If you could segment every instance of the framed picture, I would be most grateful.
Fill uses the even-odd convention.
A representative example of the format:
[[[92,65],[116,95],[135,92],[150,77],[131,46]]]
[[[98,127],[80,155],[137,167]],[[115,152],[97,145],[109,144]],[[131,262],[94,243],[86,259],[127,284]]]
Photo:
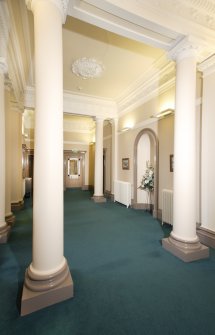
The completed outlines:
[[[172,153],[170,156],[170,172],[173,172],[174,170],[174,156]]]
[[[123,158],[122,161],[122,169],[125,170],[129,170],[129,158]]]

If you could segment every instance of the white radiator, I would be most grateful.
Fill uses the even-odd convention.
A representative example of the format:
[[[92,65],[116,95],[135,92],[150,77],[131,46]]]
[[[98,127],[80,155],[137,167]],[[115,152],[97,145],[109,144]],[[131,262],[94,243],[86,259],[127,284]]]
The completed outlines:
[[[127,206],[127,209],[131,204],[131,183],[117,180],[115,180],[114,183],[114,202],[116,201],[121,203]]]
[[[162,226],[163,224],[163,223],[167,223],[173,225],[173,190],[163,189],[162,194]]]

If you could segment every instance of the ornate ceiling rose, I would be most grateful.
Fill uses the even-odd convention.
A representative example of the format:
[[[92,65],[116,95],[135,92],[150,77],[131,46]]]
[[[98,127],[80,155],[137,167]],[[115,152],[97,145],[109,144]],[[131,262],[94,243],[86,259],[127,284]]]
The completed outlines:
[[[104,70],[104,67],[102,63],[98,61],[94,58],[90,58],[85,57],[78,59],[72,64],[72,72],[76,75],[83,78],[84,79],[90,79],[97,78],[101,76]]]

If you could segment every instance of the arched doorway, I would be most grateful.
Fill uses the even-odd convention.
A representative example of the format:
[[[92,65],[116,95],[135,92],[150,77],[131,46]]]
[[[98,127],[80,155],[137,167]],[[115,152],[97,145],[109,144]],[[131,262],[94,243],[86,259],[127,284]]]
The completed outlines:
[[[140,169],[139,164],[143,164],[142,168],[144,173],[146,166],[146,160],[150,160],[154,168],[154,181],[153,204],[153,217],[158,218],[158,168],[159,164],[158,151],[158,140],[156,135],[153,130],[149,128],[144,128],[146,129],[141,130],[135,139],[134,148],[134,190],[133,199],[134,197],[133,206],[135,208],[140,208],[138,205],[138,187],[140,182],[139,177],[139,173]],[[140,154],[140,145],[142,148],[143,154],[141,159]],[[144,152],[144,144],[146,148]]]

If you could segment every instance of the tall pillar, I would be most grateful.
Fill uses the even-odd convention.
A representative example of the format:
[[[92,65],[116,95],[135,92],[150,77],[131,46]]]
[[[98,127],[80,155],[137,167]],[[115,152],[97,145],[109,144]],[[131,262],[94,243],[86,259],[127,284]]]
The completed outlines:
[[[175,113],[174,136],[174,183],[173,188],[174,192],[173,209],[173,229],[169,238],[163,239],[162,243],[163,247],[179,258],[186,262],[192,261],[208,257],[208,248],[200,244],[199,240],[196,233],[196,147],[196,109],[195,105],[196,97],[196,48],[190,42],[186,41],[179,50],[176,50],[174,57],[176,61],[176,100]]]
[[[19,107],[17,103],[10,106],[10,112],[11,116],[10,129],[11,153],[12,158],[11,175],[11,206],[12,210],[17,210],[22,209],[24,204],[23,197],[23,189],[22,166],[22,111]],[[16,168],[13,167],[16,166]]]
[[[106,198],[104,198],[103,191],[103,123],[104,119],[102,118],[96,118],[96,134],[95,155],[95,165],[94,186],[94,191],[93,200],[96,202],[106,202]]]
[[[0,58],[0,243],[6,243],[7,241],[10,229],[5,220],[5,165],[5,156],[6,158],[5,151],[5,109],[4,88],[4,74],[7,70],[7,66],[5,60],[2,58]]]
[[[26,271],[22,297],[21,316],[45,307],[67,299],[73,297],[73,284],[68,265],[63,253],[63,177],[63,71],[62,66],[63,62],[62,55],[62,18],[64,14],[65,6],[66,1],[38,0],[26,1],[34,15],[35,53],[35,88],[36,92],[35,107],[35,136],[34,159],[34,195],[33,218],[33,257],[32,262]]]
[[[5,91],[5,110],[6,126],[5,130],[6,146],[6,177],[5,175],[6,183],[5,208],[5,216],[6,222],[10,225],[11,225],[15,222],[15,217],[11,210],[11,177],[12,161],[12,157],[11,136],[11,124],[14,122],[11,118],[10,94],[11,86],[9,80],[6,84]]]
[[[111,191],[112,196],[114,193],[114,181],[117,180],[118,176],[118,118],[114,118],[112,121],[112,176]]]

